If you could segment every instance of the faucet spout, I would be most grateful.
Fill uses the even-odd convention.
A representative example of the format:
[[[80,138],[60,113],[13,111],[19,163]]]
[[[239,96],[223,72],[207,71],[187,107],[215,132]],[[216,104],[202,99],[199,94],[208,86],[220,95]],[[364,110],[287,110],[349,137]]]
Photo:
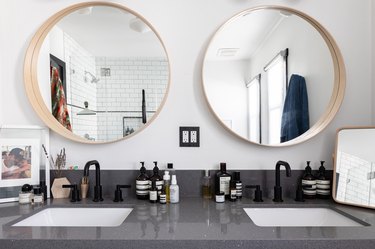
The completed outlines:
[[[280,182],[280,167],[283,166],[285,167],[286,171],[286,176],[289,177],[291,176],[291,170],[290,166],[287,162],[283,161],[279,161],[276,163],[275,182],[274,193],[274,197],[273,201],[276,202],[281,202],[283,201],[282,196],[282,188]]]
[[[93,200],[94,202],[103,201],[102,192],[102,187],[100,183],[100,166],[98,161],[94,160],[87,162],[84,167],[84,176],[89,176],[89,169],[91,165],[95,165],[96,182],[94,188],[94,198]]]

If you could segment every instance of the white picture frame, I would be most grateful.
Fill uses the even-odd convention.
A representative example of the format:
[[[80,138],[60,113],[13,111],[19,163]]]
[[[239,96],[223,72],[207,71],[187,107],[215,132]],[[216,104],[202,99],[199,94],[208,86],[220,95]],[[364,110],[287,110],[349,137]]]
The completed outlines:
[[[35,185],[39,184],[40,179],[39,176],[39,170],[40,164],[38,155],[40,154],[40,149],[38,145],[40,144],[40,139],[16,139],[0,138],[0,148],[2,155],[2,164],[0,178],[0,187],[8,187],[21,186],[25,184]]]
[[[31,159],[30,164],[36,166],[31,168],[31,175],[32,177],[25,180],[25,178],[18,178],[10,180],[2,179],[2,169],[0,169],[0,203],[18,201],[19,192],[23,184],[27,183],[35,186],[40,184],[40,180],[44,180],[47,186],[47,197],[50,198],[50,165],[42,149],[42,144],[49,150],[49,130],[46,126],[26,125],[8,125],[0,124],[0,150],[3,150],[3,146],[9,146],[9,148],[20,146],[31,146]]]

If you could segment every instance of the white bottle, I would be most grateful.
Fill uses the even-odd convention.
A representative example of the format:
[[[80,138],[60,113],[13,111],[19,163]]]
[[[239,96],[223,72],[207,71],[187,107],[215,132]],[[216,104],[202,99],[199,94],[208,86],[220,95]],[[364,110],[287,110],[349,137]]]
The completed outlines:
[[[172,175],[171,183],[170,188],[170,203],[178,203],[179,201],[179,185],[178,187],[177,182],[176,175]]]

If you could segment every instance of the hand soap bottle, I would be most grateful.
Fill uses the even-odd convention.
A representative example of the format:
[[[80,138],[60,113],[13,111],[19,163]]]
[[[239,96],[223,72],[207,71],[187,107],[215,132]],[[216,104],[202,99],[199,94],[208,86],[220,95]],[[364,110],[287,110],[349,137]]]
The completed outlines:
[[[226,172],[226,163],[222,163],[224,162],[220,163],[220,171],[216,174],[215,185],[215,193],[225,192],[224,193],[226,198],[229,199],[230,190],[230,186],[231,176],[230,174]]]
[[[161,176],[159,174],[159,169],[157,165],[157,161],[154,161],[154,165],[155,165],[153,169],[153,174],[150,178],[151,181],[155,181],[156,186],[158,194],[158,199],[159,199],[163,184],[163,180]]]
[[[319,171],[316,178],[316,183],[317,189],[316,194],[317,192],[317,198],[325,199],[329,199],[331,195],[330,179],[326,176],[324,164],[325,161],[321,161],[321,165],[319,169]]]
[[[316,198],[316,180],[312,173],[312,170],[310,166],[310,161],[307,161],[307,165],[305,169],[305,172],[302,178],[302,185],[304,198],[311,199]]]
[[[150,184],[148,175],[146,173],[146,169],[144,166],[144,162],[139,162],[141,163],[140,174],[136,179],[136,195],[138,199],[147,200],[149,197],[149,192]]]

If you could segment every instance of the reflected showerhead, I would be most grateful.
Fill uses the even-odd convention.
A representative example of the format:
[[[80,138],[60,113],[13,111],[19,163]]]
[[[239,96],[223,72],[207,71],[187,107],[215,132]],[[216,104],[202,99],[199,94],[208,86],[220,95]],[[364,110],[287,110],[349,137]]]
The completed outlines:
[[[96,77],[96,76],[91,73],[87,71],[83,72],[85,73],[85,81],[86,83],[87,79],[86,75],[89,74],[91,77],[91,83],[97,83],[101,80],[100,79]]]

